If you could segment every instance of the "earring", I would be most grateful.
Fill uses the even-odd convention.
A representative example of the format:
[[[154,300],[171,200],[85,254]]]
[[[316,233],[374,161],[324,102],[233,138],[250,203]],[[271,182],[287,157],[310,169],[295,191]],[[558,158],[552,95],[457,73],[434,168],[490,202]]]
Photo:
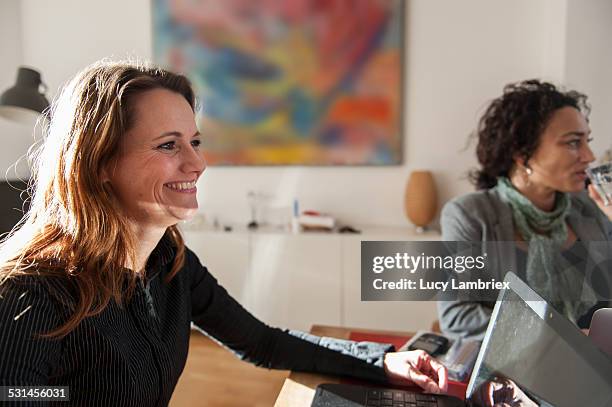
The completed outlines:
[[[524,169],[523,177],[522,177],[525,184],[528,188],[531,184],[530,177],[533,173],[533,170],[529,167],[525,166]]]

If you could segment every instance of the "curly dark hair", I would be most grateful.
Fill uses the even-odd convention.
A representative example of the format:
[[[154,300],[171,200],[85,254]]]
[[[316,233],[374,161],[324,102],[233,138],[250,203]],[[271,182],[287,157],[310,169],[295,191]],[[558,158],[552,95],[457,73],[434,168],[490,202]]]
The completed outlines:
[[[502,96],[492,101],[479,121],[478,127],[475,133],[478,140],[476,152],[481,168],[472,172],[469,177],[478,189],[486,189],[494,187],[497,183],[497,176],[508,176],[514,164],[513,157],[518,156],[524,157],[526,165],[538,146],[540,137],[546,127],[551,116],[558,109],[569,106],[575,108],[581,112],[588,118],[590,110],[586,95],[575,91],[566,91],[557,88],[553,84],[534,79],[505,85]]]

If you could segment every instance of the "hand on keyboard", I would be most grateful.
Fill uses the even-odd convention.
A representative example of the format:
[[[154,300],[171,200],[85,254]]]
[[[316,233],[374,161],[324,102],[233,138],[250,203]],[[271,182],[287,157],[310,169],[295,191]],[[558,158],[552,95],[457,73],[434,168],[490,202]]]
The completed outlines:
[[[398,384],[409,384],[413,383],[431,393],[446,393],[448,384],[447,369],[435,359],[422,350],[386,353],[384,361],[384,365],[385,371],[391,382]]]

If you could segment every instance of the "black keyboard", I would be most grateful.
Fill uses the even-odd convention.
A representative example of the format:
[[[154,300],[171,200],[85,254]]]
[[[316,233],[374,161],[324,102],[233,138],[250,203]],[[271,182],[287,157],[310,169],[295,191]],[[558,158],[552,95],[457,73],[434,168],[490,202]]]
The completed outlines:
[[[434,396],[399,390],[370,389],[367,393],[366,406],[369,407],[436,407],[438,406],[437,400]]]
[[[377,388],[369,386],[352,385],[344,384],[328,384],[320,384],[317,388],[311,407],[465,407],[466,403],[462,400],[451,396],[423,394],[405,390],[386,388]]]

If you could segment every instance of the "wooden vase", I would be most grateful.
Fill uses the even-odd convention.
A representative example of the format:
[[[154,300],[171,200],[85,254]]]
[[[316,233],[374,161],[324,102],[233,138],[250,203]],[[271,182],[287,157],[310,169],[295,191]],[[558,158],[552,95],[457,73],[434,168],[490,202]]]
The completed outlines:
[[[432,222],[435,217],[437,210],[437,192],[433,176],[431,171],[413,171],[409,177],[405,188],[404,205],[405,213],[408,219],[417,227],[417,231],[424,231],[428,224]]]

